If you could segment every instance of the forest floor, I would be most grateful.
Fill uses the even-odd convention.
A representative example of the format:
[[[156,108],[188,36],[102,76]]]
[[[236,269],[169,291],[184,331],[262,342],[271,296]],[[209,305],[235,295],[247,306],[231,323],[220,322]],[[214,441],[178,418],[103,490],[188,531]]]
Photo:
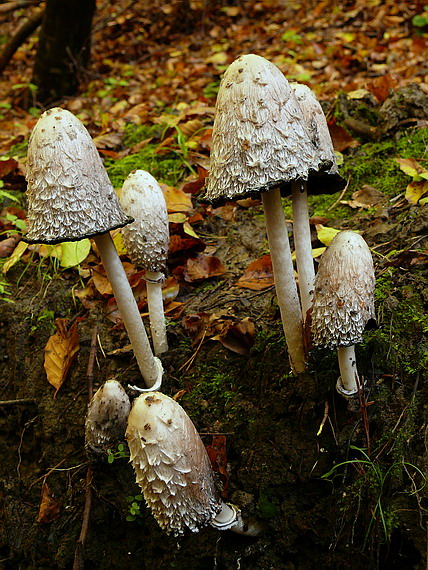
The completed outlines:
[[[171,241],[164,294],[170,349],[164,358],[163,392],[176,398],[191,417],[208,449],[224,498],[240,506],[244,516],[263,524],[259,537],[249,537],[208,528],[176,538],[164,534],[144,505],[130,465],[126,446],[111,450],[110,460],[92,465],[93,500],[84,552],[85,568],[261,570],[360,569],[425,569],[427,548],[428,388],[427,246],[428,242],[428,102],[426,50],[428,15],[422,3],[367,1],[280,2],[266,0],[228,4],[191,3],[188,12],[180,12],[180,3],[107,2],[99,6],[95,17],[91,68],[82,73],[81,93],[57,104],[75,113],[89,129],[117,191],[132,169],[147,169],[161,182],[169,209]],[[109,378],[141,386],[141,379],[99,257],[89,241],[74,248],[23,245],[19,235],[26,229],[25,168],[28,137],[42,111],[35,102],[24,111],[37,42],[37,33],[21,46],[3,73],[0,89],[0,458],[0,568],[7,570],[72,568],[83,517],[88,468],[84,442],[89,360],[94,330],[97,335],[96,360],[92,368],[95,389]],[[359,371],[368,389],[361,401],[350,403],[334,391],[339,369],[334,351],[312,349],[308,372],[297,379],[291,373],[277,304],[261,203],[254,199],[213,208],[197,200],[208,170],[215,99],[222,72],[242,53],[256,53],[273,61],[289,79],[307,83],[321,99],[346,185],[346,192],[309,198],[313,246],[320,253],[336,230],[359,230],[371,248],[375,266],[377,328],[367,331],[357,353]],[[46,362],[45,349],[63,323],[70,333],[60,351],[71,363],[65,378],[59,378]],[[114,237],[143,315],[147,309],[143,273],[131,264],[117,231]],[[32,7],[0,14],[4,44]],[[284,198],[283,207],[292,228],[290,199]]]

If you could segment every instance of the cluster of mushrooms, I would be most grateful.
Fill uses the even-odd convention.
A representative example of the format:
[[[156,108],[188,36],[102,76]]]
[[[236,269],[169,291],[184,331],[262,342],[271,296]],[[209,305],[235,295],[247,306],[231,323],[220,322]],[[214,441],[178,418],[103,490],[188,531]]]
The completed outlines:
[[[165,531],[180,535],[187,529],[195,531],[206,525],[252,535],[260,531],[258,524],[243,520],[238,508],[222,501],[217,491],[207,452],[190,418],[176,401],[160,392],[163,371],[160,356],[168,350],[161,285],[164,280],[169,241],[167,209],[161,188],[150,174],[141,170],[133,171],[124,183],[119,201],[89,133],[72,113],[55,107],[42,114],[31,135],[28,152],[27,188],[29,230],[24,239],[27,243],[50,244],[93,238],[110,282],[146,388],[131,387],[141,393],[132,403],[123,387],[115,380],[108,380],[95,394],[89,406],[86,423],[86,449],[92,453],[102,453],[126,436],[137,481],[156,520]],[[323,256],[316,277],[312,255],[307,199],[307,192],[334,192],[343,188],[325,118],[320,105],[309,88],[302,85],[290,85],[277,67],[262,57],[253,54],[240,57],[228,67],[221,82],[216,106],[210,172],[203,200],[216,203],[252,196],[262,197],[277,294],[292,371],[296,374],[304,373],[307,363],[307,352],[304,342],[304,321],[311,315],[313,344],[338,348],[340,374],[337,389],[349,398],[361,389],[356,368],[354,345],[361,341],[366,322],[374,318],[374,275],[371,255],[363,238],[351,231],[339,232]],[[153,351],[130,286],[109,232],[121,227],[125,245],[133,263],[145,269]],[[293,229],[300,294],[297,288],[281,197],[284,192],[292,193]]]

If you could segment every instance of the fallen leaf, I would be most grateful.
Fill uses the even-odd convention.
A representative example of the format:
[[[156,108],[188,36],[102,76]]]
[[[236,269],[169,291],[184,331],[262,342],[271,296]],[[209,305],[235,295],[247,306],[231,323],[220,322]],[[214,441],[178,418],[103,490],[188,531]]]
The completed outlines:
[[[213,435],[211,445],[205,446],[214,472],[218,473],[221,481],[221,488],[220,493],[223,499],[227,499],[228,489],[228,481],[229,479],[227,469],[226,437],[225,435]]]
[[[408,159],[396,158],[395,161],[400,165],[400,169],[406,174],[417,180],[422,179],[428,180],[428,170],[426,169],[419,163],[414,159],[410,158]]]
[[[359,190],[355,191],[352,195],[352,200],[344,200],[339,203],[348,205],[353,208],[369,208],[374,206],[383,200],[385,196],[382,192],[371,186],[367,185],[363,185]]]
[[[334,123],[328,125],[333,145],[335,151],[341,152],[348,148],[353,148],[361,144],[356,140],[342,127]]]
[[[237,281],[236,285],[239,287],[246,288],[257,291],[265,289],[274,285],[274,281],[272,263],[270,255],[265,255],[260,258],[252,262],[247,268],[243,276]]]
[[[47,376],[48,382],[56,388],[55,397],[65,380],[73,362],[75,356],[80,348],[78,330],[77,326],[79,319],[77,319],[67,331],[67,326],[68,319],[56,319],[57,332],[50,337],[44,351],[44,366]]]
[[[45,480],[42,485],[41,502],[37,518],[35,523],[42,524],[48,524],[59,518],[61,507],[61,503],[57,500]]]
[[[251,347],[254,345],[255,337],[255,324],[247,317],[240,322],[231,325],[224,334],[215,336],[210,340],[217,340],[226,348],[234,352],[245,356],[249,356]]]
[[[18,166],[18,162],[13,158],[8,158],[5,160],[1,160],[0,158],[0,179],[4,178],[6,176],[10,173],[14,171]]]
[[[186,193],[185,192],[174,187],[169,186],[165,184],[160,184],[162,191],[164,195],[167,207],[168,213],[175,212],[188,212],[193,210],[193,206],[190,194]]]
[[[91,249],[91,243],[89,239],[85,239],[75,242],[64,242],[60,244],[61,246],[60,265],[65,268],[69,267],[73,267],[78,265],[84,261],[88,255]]]
[[[184,271],[184,279],[188,282],[192,282],[216,276],[222,275],[227,271],[219,258],[215,256],[209,256],[202,254],[198,254],[195,256],[188,259]]]
[[[375,96],[380,103],[384,102],[387,98],[391,89],[397,87],[397,81],[394,77],[389,74],[385,74],[378,77],[376,77],[371,81],[367,83],[367,87],[370,92]]]
[[[17,245],[21,238],[21,236],[17,234],[15,234],[1,241],[0,242],[0,258],[4,258],[7,257],[13,253]]]
[[[332,239],[341,231],[333,228],[327,227],[320,224],[316,225],[317,236],[318,240],[322,243],[327,246],[331,243]]]
[[[418,181],[413,181],[408,185],[406,189],[405,196],[409,203],[416,205],[421,197],[428,192],[428,180],[422,180]]]
[[[18,262],[27,249],[28,248],[28,244],[22,241],[21,240],[15,248],[10,258],[4,263],[2,271],[5,275],[9,269]]]

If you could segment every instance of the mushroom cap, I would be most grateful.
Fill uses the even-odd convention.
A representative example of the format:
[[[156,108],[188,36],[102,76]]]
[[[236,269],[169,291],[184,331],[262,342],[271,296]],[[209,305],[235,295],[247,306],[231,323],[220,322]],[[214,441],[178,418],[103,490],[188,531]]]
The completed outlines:
[[[333,193],[344,188],[347,182],[339,175],[336,158],[330,134],[325,116],[321,105],[312,90],[304,84],[292,83],[291,86],[294,91],[296,97],[307,126],[309,134],[316,151],[316,157],[310,173],[311,190],[314,191],[315,184],[322,184],[324,192]],[[320,164],[322,168],[317,171]],[[330,167],[325,168],[326,163]],[[319,180],[311,180],[314,178]]]
[[[123,211],[93,141],[83,124],[69,111],[59,108],[53,108],[42,114],[30,136],[28,151],[27,190],[29,230],[23,238],[27,243],[45,243],[52,244],[68,241],[77,241],[87,237],[91,237],[125,225],[132,221]]]
[[[349,346],[362,342],[362,335],[369,320],[375,318],[374,297],[375,279],[372,256],[364,239],[358,234],[352,231],[342,231],[334,237],[321,259],[315,281],[312,314],[312,336],[314,345],[326,346],[331,348],[345,346]]]
[[[213,203],[250,196],[259,196],[260,192],[279,187],[283,190],[289,191],[290,183],[298,179],[308,180],[310,168],[320,169],[323,165],[313,164],[314,148],[309,136],[306,125],[294,93],[282,72],[271,62],[260,56],[249,54],[240,57],[229,66],[221,81],[217,99],[212,138],[211,162],[206,191],[202,199]]]
[[[123,228],[122,233],[125,245],[133,263],[153,272],[165,272],[165,268],[169,245],[169,229],[167,208],[163,193],[156,179],[146,171],[137,170],[130,173],[123,185],[120,198],[121,205],[126,213],[134,218],[134,222]]]
[[[98,454],[102,454],[116,443],[122,441],[124,437],[128,418],[131,407],[129,398],[125,391],[119,382],[115,380],[108,380],[98,389],[89,403],[85,426],[85,445],[88,451]]]
[[[211,465],[203,443],[192,422],[180,405],[172,399],[159,392],[151,392],[140,396],[135,400],[129,417],[126,435],[137,482],[142,490],[147,504],[161,528],[176,535],[184,533],[186,527],[194,532],[211,521],[220,509],[220,504],[215,487]]]

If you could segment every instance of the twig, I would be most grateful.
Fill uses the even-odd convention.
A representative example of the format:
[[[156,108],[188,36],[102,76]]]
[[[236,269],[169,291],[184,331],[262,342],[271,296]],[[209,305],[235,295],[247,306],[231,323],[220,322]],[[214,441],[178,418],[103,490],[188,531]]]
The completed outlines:
[[[0,401],[0,406],[17,405],[26,404],[37,403],[37,400],[33,398],[20,398],[22,399]]]
[[[80,534],[76,545],[74,557],[73,570],[83,570],[84,566],[84,548],[88,532],[90,516],[92,504],[92,485],[93,471],[91,466],[88,466],[85,481],[85,503]],[[88,401],[92,400],[93,392],[93,373],[98,341],[98,332],[97,327],[95,324],[93,331],[88,362],[87,373],[87,381]]]
[[[346,192],[348,188],[350,180],[350,178],[349,176],[346,185],[342,191],[339,197],[327,210],[328,211],[332,210],[342,199]]]
[[[180,371],[185,368],[185,372],[189,372],[188,371],[192,365],[201,347],[205,338],[207,331],[207,329],[205,329],[202,336],[200,341],[195,351],[191,357],[179,368],[179,372]]]

